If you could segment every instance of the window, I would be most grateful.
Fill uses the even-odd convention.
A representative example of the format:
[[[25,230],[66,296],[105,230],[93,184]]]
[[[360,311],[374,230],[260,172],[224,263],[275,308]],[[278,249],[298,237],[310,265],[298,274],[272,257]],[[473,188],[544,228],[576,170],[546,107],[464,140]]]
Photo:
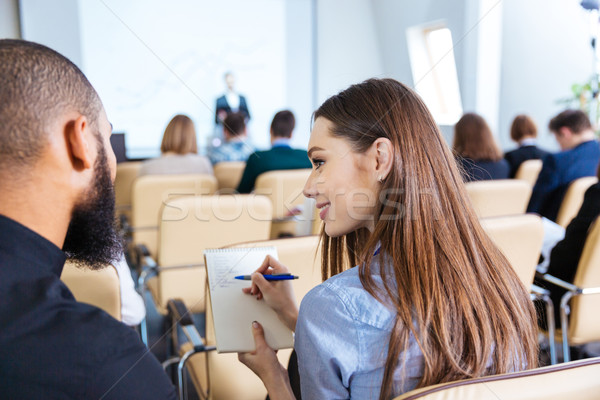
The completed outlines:
[[[434,25],[413,27],[408,29],[407,35],[409,54],[415,89],[421,96],[429,108],[438,124],[443,125],[454,125],[463,113],[455,62],[451,32],[445,25],[439,23]]]

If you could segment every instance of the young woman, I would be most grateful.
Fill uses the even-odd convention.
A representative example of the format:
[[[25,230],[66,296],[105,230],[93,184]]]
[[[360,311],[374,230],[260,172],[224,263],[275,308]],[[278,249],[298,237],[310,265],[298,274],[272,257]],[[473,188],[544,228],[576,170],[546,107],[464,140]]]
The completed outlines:
[[[473,113],[467,113],[455,124],[453,149],[457,156],[457,161],[461,167],[464,181],[472,181],[498,179],[507,179],[509,175],[510,166],[503,156],[502,152],[496,143],[489,127],[484,118],[477,114]]]
[[[194,122],[187,116],[182,114],[174,116],[167,126],[164,133],[161,145],[161,156],[157,158],[145,161],[142,165],[138,176],[148,175],[165,174],[213,174],[213,168],[208,158],[198,155],[197,146],[197,140]]]
[[[427,108],[416,94],[405,86],[391,79],[373,79],[353,86],[326,101],[316,112],[308,149],[313,171],[304,189],[306,196],[315,198],[325,225],[322,235],[322,271],[325,282],[305,295],[298,313],[288,282],[267,282],[261,274],[285,272],[286,267],[269,258],[252,277],[252,286],[244,291],[265,300],[295,334],[303,399],[379,398],[389,399],[413,388],[461,379],[533,368],[537,362],[537,332],[534,310],[527,292],[506,260],[485,234],[469,204],[456,163]],[[240,354],[239,358],[263,380],[272,400],[293,399],[286,372],[265,342],[261,326],[255,322],[252,327],[257,347],[256,352]]]

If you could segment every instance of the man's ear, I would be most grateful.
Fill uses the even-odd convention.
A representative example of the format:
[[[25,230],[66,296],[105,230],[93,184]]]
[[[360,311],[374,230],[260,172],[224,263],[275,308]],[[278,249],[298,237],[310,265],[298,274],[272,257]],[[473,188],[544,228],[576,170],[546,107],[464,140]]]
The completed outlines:
[[[568,138],[572,136],[572,132],[569,128],[565,127],[560,127],[557,133],[558,133],[558,135],[564,138]]]
[[[390,140],[386,138],[378,138],[372,145],[375,152],[376,160],[376,168],[377,180],[384,181],[387,177],[391,170],[393,164],[394,154],[393,146]]]
[[[65,132],[66,142],[75,168],[80,170],[93,168],[93,154],[94,148],[91,143],[91,140],[95,140],[94,136],[91,131],[89,123],[85,116],[81,115],[74,120],[69,121],[65,127]]]

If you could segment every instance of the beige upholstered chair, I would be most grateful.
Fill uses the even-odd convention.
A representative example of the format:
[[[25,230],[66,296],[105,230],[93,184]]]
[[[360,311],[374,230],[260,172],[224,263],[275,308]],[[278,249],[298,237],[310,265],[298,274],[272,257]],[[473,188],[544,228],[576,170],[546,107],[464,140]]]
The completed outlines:
[[[214,175],[218,182],[218,191],[225,191],[229,190],[232,191],[236,189],[241,179],[246,163],[243,161],[231,161],[229,162],[223,162],[217,163],[214,167]]]
[[[568,283],[547,274],[543,275],[544,279],[568,290],[562,298],[560,306],[561,316],[561,334],[565,361],[570,360],[569,346],[580,345],[600,340],[600,319],[597,312],[600,308],[600,222],[598,218],[590,228],[577,269],[573,283]]]
[[[266,197],[253,195],[216,195],[212,196],[184,196],[166,202],[162,210],[157,251],[158,274],[146,282],[160,313],[165,314],[167,301],[172,298],[181,298],[194,313],[205,312],[205,297],[204,288],[206,280],[203,251],[208,248],[216,248],[239,242],[254,240],[265,240],[269,237],[271,221],[271,204]]]
[[[132,216],[131,221],[132,241],[134,245],[144,244],[152,256],[156,256],[158,235],[158,228],[161,208],[165,202],[174,197],[191,197],[195,195],[206,195],[213,194],[217,187],[217,182],[214,176],[205,174],[186,174],[182,175],[149,175],[140,177],[134,181],[132,192]]]
[[[104,269],[98,270],[91,270],[77,267],[72,262],[67,261],[62,272],[61,279],[70,290],[77,301],[93,305],[105,311],[116,319],[121,321],[121,302],[119,278],[115,267],[111,265],[107,265]]]
[[[467,182],[465,186],[472,204],[477,214],[481,218],[521,214],[525,213],[531,194],[532,188],[527,182],[520,180],[508,179],[506,180],[494,180]]]
[[[584,177],[576,180],[570,184],[561,204],[557,217],[556,222],[558,224],[565,228],[577,214],[583,202],[585,192],[589,187],[598,182],[597,177]]]
[[[489,400],[562,400],[566,399],[589,400],[599,399],[600,389],[600,358],[593,358],[584,360],[507,374],[491,376],[441,384],[414,390],[395,398],[394,400],[458,400],[466,399]]]
[[[525,214],[512,216],[485,218],[480,220],[482,226],[486,232],[497,246],[503,253],[512,265],[525,287],[529,290],[533,281],[541,250],[544,235],[543,224],[539,216],[532,214]]]
[[[204,394],[208,391],[208,398],[213,400],[228,399],[234,399],[263,400],[267,394],[264,386],[260,379],[237,359],[237,354],[220,354],[214,352],[198,353],[190,357],[185,364],[189,371],[197,391]],[[307,292],[315,286],[321,283],[321,276],[319,238],[315,236],[307,236],[265,241],[253,242],[238,244],[230,247],[256,247],[273,246],[277,248],[279,260],[288,267],[294,275],[298,275],[300,279],[293,281],[294,289],[298,304]],[[207,306],[206,323],[206,346],[215,345],[214,330],[211,308]],[[278,358],[283,365],[287,365],[291,349],[278,351]],[[182,352],[190,351],[192,347],[189,343],[182,347]],[[230,378],[235,375],[234,381]]]
[[[483,228],[497,246],[507,258],[528,291],[533,291],[532,299],[539,299],[544,301],[546,305],[546,312],[551,320],[550,328],[548,332],[550,348],[550,357],[552,365],[556,363],[556,349],[554,323],[554,306],[547,292],[533,285],[534,277],[540,254],[544,236],[543,224],[539,216],[532,214],[485,218],[480,220]]]
[[[285,217],[287,212],[291,211],[296,206],[303,204],[305,198],[303,194],[303,189],[312,169],[297,169],[295,170],[286,170],[270,171],[259,175],[256,181],[254,193],[267,196],[273,202],[273,219]]]
[[[118,164],[114,186],[115,190],[115,198],[116,210],[118,215],[125,215],[128,219],[130,218],[132,185],[137,176],[142,163],[140,162],[123,162]]]
[[[543,164],[542,160],[534,159],[530,159],[532,160],[527,160],[522,163],[521,164],[516,172],[515,179],[523,180],[529,183],[533,187],[542,168]]]

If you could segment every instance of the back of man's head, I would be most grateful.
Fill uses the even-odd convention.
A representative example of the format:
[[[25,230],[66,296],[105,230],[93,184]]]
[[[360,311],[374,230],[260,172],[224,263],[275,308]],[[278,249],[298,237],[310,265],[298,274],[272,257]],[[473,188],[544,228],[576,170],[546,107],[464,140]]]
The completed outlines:
[[[223,124],[224,130],[230,138],[237,137],[244,134],[246,129],[245,119],[243,114],[239,113],[229,113],[225,119]]]
[[[559,133],[561,128],[568,128],[572,133],[577,134],[588,131],[592,128],[590,121],[584,112],[580,110],[574,110],[570,109],[562,112],[550,120],[549,125],[549,130],[554,133]]]
[[[271,128],[271,133],[273,137],[290,138],[295,127],[295,119],[294,115],[291,111],[287,110],[283,110],[276,113],[272,121]]]
[[[18,174],[27,170],[39,160],[49,140],[48,131],[57,118],[69,111],[76,111],[86,116],[92,129],[98,131],[98,116],[103,106],[96,92],[81,71],[69,60],[53,50],[39,44],[18,40],[1,39],[0,44],[0,175]]]

